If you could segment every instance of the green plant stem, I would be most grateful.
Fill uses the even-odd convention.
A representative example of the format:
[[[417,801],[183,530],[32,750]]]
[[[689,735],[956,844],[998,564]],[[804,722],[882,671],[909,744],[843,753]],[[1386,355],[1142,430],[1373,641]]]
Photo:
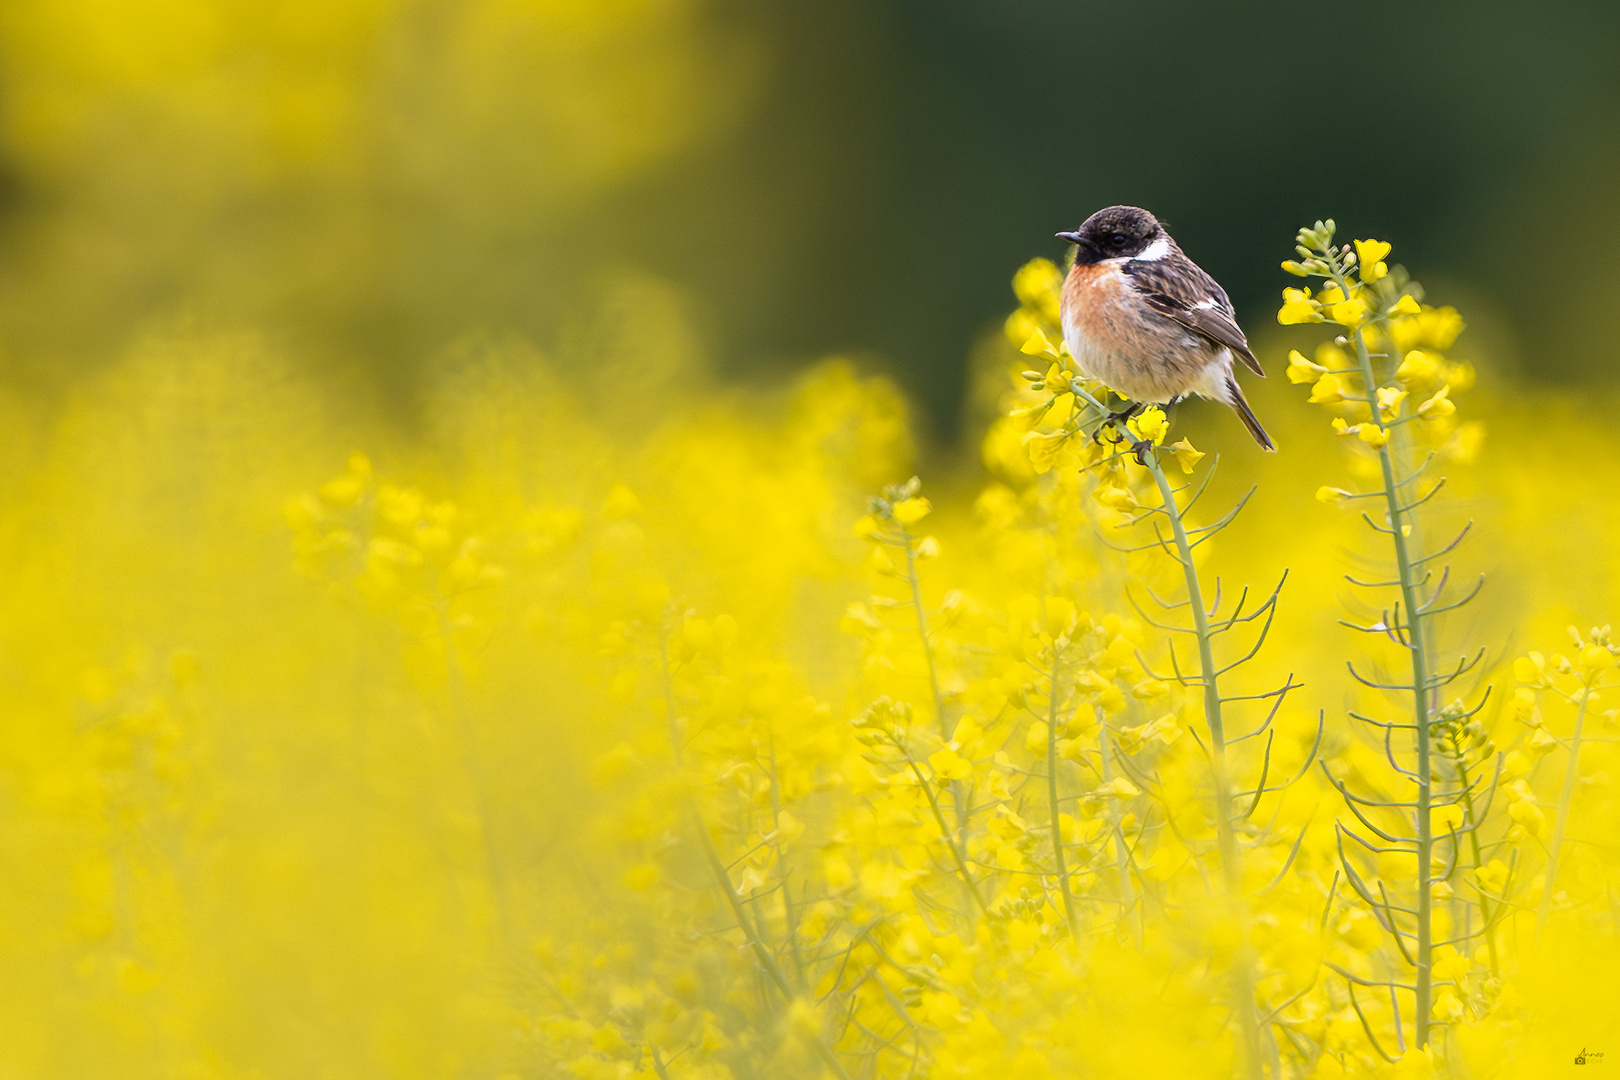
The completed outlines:
[[[930,642],[925,609],[920,591],[920,580],[916,567],[915,547],[909,529],[899,526],[906,557],[906,574],[911,593],[918,631],[925,659],[941,738],[948,741],[952,733],[950,728]]]
[[[1577,776],[1585,713],[1592,694],[1592,678],[1583,687],[1580,703],[1577,709],[1569,752],[1569,759],[1561,790],[1547,862],[1537,920],[1538,939],[1545,929],[1550,913],[1555,884],[1559,870],[1561,848]]]
[[[701,814],[694,803],[689,803],[687,810],[691,830],[698,839],[707,865],[758,963],[770,982],[780,993],[785,1001],[793,1001],[795,992],[785,973],[750,918],[713,843]],[[676,719],[674,694],[667,647],[667,630],[661,629],[659,639],[660,655],[672,750],[677,766],[682,763],[683,756]],[[850,1076],[824,1038],[817,1034],[811,1040],[818,1055],[839,1080],[851,1080]]]
[[[950,725],[943,693],[939,682],[916,565],[914,537],[904,525],[898,525],[906,556],[906,574],[911,593],[920,642],[926,664],[941,739],[949,742],[953,733]],[[950,783],[955,824],[954,841],[958,847],[964,845],[967,820],[966,798],[961,782],[953,779]]]
[[[982,913],[988,915],[988,908],[966,864],[965,852],[959,844],[948,825],[928,778],[924,776],[918,763],[903,746],[896,743],[897,748],[901,750],[914,776],[924,793],[942,836],[951,852],[961,878],[971,898]]]
[[[1478,824],[1471,793],[1469,789],[1470,779],[1468,775],[1460,734],[1453,739],[1457,752],[1458,773],[1466,815],[1464,824],[1473,826],[1468,832],[1475,870],[1482,868],[1482,854],[1478,836]],[[1482,891],[1479,895],[1481,916],[1484,922],[1484,931],[1492,973],[1497,974],[1500,968],[1492,916],[1493,912],[1489,899]]]
[[[1232,792],[1227,760],[1222,707],[1208,615],[1178,502],[1154,450],[1150,447],[1142,456],[1159,489],[1165,513],[1170,522],[1198,642],[1205,717],[1209,733],[1218,847],[1224,873],[1227,913],[1240,937],[1233,963],[1233,1008],[1238,1023],[1243,1075],[1258,1080],[1262,1071],[1252,952],[1248,937],[1248,923],[1240,855],[1231,819]]]
[[[710,871],[725,897],[756,958],[772,983],[787,1001],[792,1001],[795,995],[786,975],[750,921],[732,882],[697,811],[691,811],[692,826],[699,838]],[[840,1080],[850,1080],[849,1075],[825,1040],[818,1034],[811,1038],[819,1057]]]
[[[805,965],[799,941],[798,919],[792,902],[788,876],[787,853],[782,844],[780,837],[782,805],[774,744],[774,733],[767,729],[770,792],[772,813],[772,828],[776,838],[773,842],[779,868],[785,927],[800,989],[804,990],[806,982]]]
[[[1130,869],[1131,865],[1131,852],[1121,826],[1123,816],[1116,800],[1109,800],[1108,819],[1113,829],[1115,858],[1119,883],[1120,917],[1123,922],[1135,911],[1135,918],[1131,923],[1135,943],[1140,949],[1144,936],[1143,913],[1137,909]],[[1104,709],[1094,703],[1093,708],[1099,732],[1099,773],[1103,784],[1110,784],[1113,778],[1111,734]],[[1105,583],[1104,590],[1110,593],[1123,584],[1114,570],[1115,564],[1110,561],[1100,567],[1100,576]],[[1090,500],[1082,500],[1087,519],[1094,531],[1101,527]],[[1090,404],[1098,405],[1093,399]]]
[[[1398,567],[1402,601],[1406,611],[1406,644],[1411,664],[1416,748],[1417,797],[1415,807],[1417,846],[1415,1021],[1417,1048],[1424,1049],[1429,1039],[1432,987],[1432,890],[1430,881],[1432,854],[1430,735],[1430,659],[1414,565],[1407,541],[1410,512],[1402,509],[1393,456],[1388,440],[1378,451],[1390,533]],[[1379,383],[1362,330],[1357,329],[1351,334],[1371,411],[1371,420],[1385,431],[1374,396]],[[1352,295],[1351,287],[1334,259],[1334,280],[1345,297]]]
[[[1059,757],[1057,751],[1057,728],[1061,651],[1054,645],[1050,672],[1047,747],[1047,772],[1050,824],[1054,854],[1054,862],[1071,936],[1077,937],[1079,925],[1067,867],[1062,832],[1057,776]]]

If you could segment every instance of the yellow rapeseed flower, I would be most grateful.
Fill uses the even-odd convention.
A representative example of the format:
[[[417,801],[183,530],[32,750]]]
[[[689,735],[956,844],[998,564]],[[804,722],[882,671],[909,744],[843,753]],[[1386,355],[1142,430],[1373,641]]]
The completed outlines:
[[[1586,646],[1579,651],[1576,658],[1581,667],[1590,672],[1596,672],[1604,670],[1614,665],[1615,657],[1609,648],[1594,644]]]
[[[1387,242],[1374,239],[1354,241],[1361,280],[1368,282],[1376,281],[1387,275],[1387,267],[1383,261],[1391,251],[1391,245]]]
[[[1385,241],[1374,239],[1353,241],[1359,263],[1364,266],[1368,264],[1384,260],[1390,253],[1392,249],[1391,244]]]
[[[1325,321],[1316,302],[1311,299],[1311,291],[1307,288],[1285,288],[1283,292],[1284,302],[1278,313],[1278,322],[1283,325],[1292,325]]]
[[[1450,386],[1442,386],[1436,393],[1418,406],[1417,413],[1424,418],[1430,420],[1438,419],[1452,415],[1456,412],[1456,405],[1449,400]]]
[[[1409,393],[1405,388],[1386,386],[1378,389],[1375,394],[1381,417],[1386,423],[1394,420],[1398,417],[1400,405],[1403,400]]]
[[[1023,265],[1016,273],[1013,280],[1013,291],[1023,305],[1039,309],[1055,305],[1064,275],[1060,268],[1050,260],[1043,258],[1035,258]]]
[[[1326,373],[1328,369],[1319,364],[1312,362],[1297,350],[1290,350],[1286,375],[1291,383],[1300,384],[1308,382],[1314,382]]]
[[[937,780],[953,780],[965,778],[971,773],[971,763],[960,757],[956,750],[948,746],[936,752],[929,757],[929,764]]]
[[[1513,666],[1514,676],[1519,682],[1534,686],[1546,684],[1546,661],[1544,655],[1537,651],[1533,651],[1515,660]],[[1531,701],[1535,700],[1532,694]]]
[[[1445,805],[1432,808],[1430,812],[1431,830],[1432,834],[1436,836],[1444,835],[1453,829],[1461,826],[1464,820],[1464,811],[1462,806],[1456,803],[1450,803]]]
[[[1127,429],[1137,438],[1149,441],[1156,445],[1162,444],[1168,430],[1168,422],[1164,411],[1156,406],[1150,406],[1127,421]]]
[[[893,505],[891,512],[895,520],[901,524],[907,526],[917,523],[927,516],[932,511],[932,504],[927,498],[918,496],[905,499],[898,502]]]
[[[1369,310],[1366,300],[1357,295],[1332,304],[1329,310],[1333,320],[1341,325],[1348,327],[1356,327],[1364,321]]]
[[[1170,451],[1176,459],[1184,474],[1191,475],[1197,464],[1206,454],[1196,449],[1187,438],[1183,438],[1170,447]]]
[[[1022,345],[1020,351],[1026,355],[1053,356],[1057,355],[1057,350],[1040,327],[1035,327]]]
[[[1484,866],[1477,869],[1474,876],[1479,886],[1491,896],[1501,897],[1510,873],[1508,866],[1497,858],[1493,858]]]
[[[1106,783],[1098,785],[1090,794],[1095,798],[1129,799],[1141,794],[1140,790],[1127,778],[1119,776]]]
[[[1324,374],[1315,383],[1308,399],[1308,403],[1327,404],[1337,403],[1344,400],[1344,387],[1339,375]]]
[[[1032,431],[1023,435],[1021,444],[1026,453],[1031,467],[1036,474],[1044,474],[1052,469],[1069,448],[1072,440],[1068,433],[1062,431],[1050,433]]]
[[[1101,484],[1093,493],[1093,499],[1103,506],[1119,510],[1129,510],[1139,508],[1140,504],[1128,487],[1120,486],[1113,484]]]
[[[1462,1020],[1466,1013],[1466,1008],[1457,994],[1448,987],[1443,989],[1435,996],[1432,1008],[1432,1014],[1435,1018],[1454,1023]],[[1411,1074],[1417,1076],[1431,1076],[1432,1072],[1425,1066],[1421,1071]]]
[[[1432,354],[1421,350],[1412,350],[1407,352],[1403,360],[1396,370],[1394,376],[1396,380],[1409,386],[1416,384],[1426,384],[1433,381],[1440,369],[1440,360]]]

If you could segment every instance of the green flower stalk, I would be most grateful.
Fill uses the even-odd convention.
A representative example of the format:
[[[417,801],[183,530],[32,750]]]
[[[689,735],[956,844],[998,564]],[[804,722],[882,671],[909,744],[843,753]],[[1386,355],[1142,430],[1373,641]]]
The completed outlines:
[[[774,990],[784,1012],[791,1018],[807,1009],[805,1000],[766,939],[763,917],[751,917],[726,864],[722,859],[696,800],[692,800],[686,808],[687,827],[698,842],[706,868],[727,906],[769,988],[764,995],[767,1001],[773,1000],[770,990]],[[658,635],[658,657],[673,760],[678,768],[684,767],[683,736],[674,688],[674,672],[669,644],[669,617],[667,613]],[[833,1048],[812,1024],[800,1024],[801,1032],[829,1072],[840,1080],[850,1080],[850,1075]],[[792,950],[801,984],[803,980],[802,962],[794,942]],[[792,909],[787,908],[789,933],[793,933]],[[779,807],[773,804],[773,816],[780,813]]]
[[[1573,657],[1556,657],[1551,663],[1537,651],[1517,660],[1514,666],[1516,678],[1523,684],[1518,701],[1534,731],[1530,741],[1535,748],[1549,750],[1556,744],[1566,749],[1568,754],[1549,842],[1541,896],[1537,911],[1536,927],[1538,941],[1545,933],[1552,911],[1563,860],[1563,851],[1592,701],[1599,699],[1599,691],[1613,685],[1613,675],[1620,645],[1613,641],[1610,626],[1594,627],[1584,638],[1575,627],[1568,628],[1575,649]],[[1567,742],[1547,732],[1534,705],[1536,692],[1549,692],[1574,708],[1573,728]],[[1514,800],[1515,820],[1530,827],[1542,819],[1525,791],[1516,791]]]
[[[1214,636],[1194,563],[1186,525],[1172,488],[1155,453],[1149,450],[1140,455],[1158,488],[1175,543],[1175,558],[1182,568],[1188,606],[1191,611],[1199,658],[1199,675],[1189,682],[1202,687],[1204,715],[1209,737],[1217,841],[1224,878],[1227,913],[1242,937],[1233,965],[1232,989],[1244,1075],[1258,1078],[1262,1071],[1252,947],[1248,940],[1248,913],[1243,891],[1243,866],[1232,822],[1234,806],[1219,674],[1214,655]],[[1267,606],[1274,608],[1275,594]]]
[[[1363,495],[1324,486],[1317,497],[1337,504],[1366,498],[1383,505],[1382,523],[1364,511],[1364,522],[1388,542],[1396,576],[1384,581],[1347,580],[1370,589],[1397,589],[1397,600],[1368,625],[1345,622],[1346,626],[1393,641],[1405,654],[1409,679],[1391,684],[1349,670],[1362,685],[1406,697],[1411,722],[1386,722],[1352,712],[1351,716],[1380,730],[1391,767],[1413,784],[1413,798],[1389,800],[1354,795],[1342,781],[1333,780],[1355,818],[1375,839],[1370,840],[1341,823],[1340,854],[1348,882],[1372,910],[1413,972],[1413,982],[1372,981],[1346,975],[1351,1003],[1360,1014],[1355,984],[1413,993],[1415,1047],[1428,1047],[1437,1010],[1435,992],[1434,887],[1454,872],[1461,836],[1473,838],[1488,808],[1475,814],[1474,795],[1481,779],[1460,768],[1454,782],[1437,791],[1440,760],[1436,740],[1483,705],[1441,713],[1438,693],[1479,665],[1484,651],[1441,671],[1435,656],[1435,618],[1472,600],[1484,579],[1458,598],[1446,597],[1450,568],[1436,572],[1433,564],[1456,547],[1468,530],[1435,551],[1422,555],[1417,510],[1441,490],[1443,478],[1418,493],[1430,465],[1453,448],[1455,405],[1449,395],[1470,381],[1472,373],[1438,355],[1462,328],[1454,312],[1423,307],[1402,273],[1392,273],[1384,261],[1391,245],[1377,240],[1357,241],[1354,247],[1335,244],[1332,220],[1299,230],[1297,249],[1303,261],[1283,264],[1292,275],[1326,279],[1322,292],[1313,298],[1309,289],[1286,289],[1278,320],[1286,325],[1332,321],[1345,332],[1312,361],[1293,351],[1287,374],[1293,383],[1312,382],[1311,403],[1345,407],[1353,415],[1333,420],[1335,431],[1358,439],[1376,458],[1380,487]],[[1411,906],[1395,903],[1380,882],[1377,897],[1343,849],[1346,835],[1372,855],[1403,852],[1416,860]],[[1398,763],[1390,740],[1396,731],[1412,732],[1411,767]],[[1441,840],[1450,845],[1443,874],[1434,873]],[[1378,1054],[1395,1061],[1375,1037],[1363,1013],[1363,1025]],[[1395,810],[1405,810],[1399,826],[1374,822]],[[1398,1008],[1395,1031],[1398,1050],[1405,1052]],[[1451,822],[1445,837],[1435,837],[1436,820]],[[1411,461],[1423,443],[1431,450],[1420,464]],[[1409,403],[1415,392],[1430,394],[1414,408]],[[1462,1006],[1453,994],[1447,1008],[1455,1014]],[[1487,910],[1484,930],[1493,923]]]
[[[1065,914],[1071,934],[1078,936],[1079,922],[1064,847],[1058,780],[1059,757],[1058,750],[1060,679],[1063,648],[1055,642],[1051,652],[1049,672],[1046,767],[1049,823],[1054,856],[1054,870],[1059,883]]]
[[[929,500],[921,495],[921,480],[914,476],[903,484],[891,485],[869,501],[868,514],[857,523],[856,534],[886,548],[900,550],[904,557],[904,569],[891,572],[905,584],[927,673],[932,706],[940,740],[949,744],[953,734],[946,697],[942,687],[918,570],[918,561],[938,553],[937,541],[915,536],[911,528],[932,512]],[[950,852],[967,896],[980,914],[989,912],[984,894],[968,866],[967,839],[970,794],[958,776],[945,780],[952,799],[950,821],[933,789],[932,780],[902,738],[891,733],[884,736],[885,743],[901,755],[925,796],[931,813]]]
[[[1134,939],[1139,947],[1143,940],[1143,913],[1136,908],[1135,890],[1131,878],[1131,849],[1124,834],[1121,812],[1116,805],[1109,809],[1109,821],[1113,838],[1115,861],[1118,880],[1119,904],[1122,919],[1127,918],[1134,909],[1137,915],[1131,927]],[[1111,761],[1114,751],[1110,736],[1109,723],[1104,709],[1097,705],[1094,709],[1099,731],[1099,771],[1104,785],[1111,785],[1114,780]]]
[[[1249,938],[1249,916],[1244,891],[1244,860],[1235,822],[1252,814],[1262,795],[1288,785],[1267,786],[1270,739],[1259,779],[1252,789],[1235,792],[1230,754],[1232,744],[1267,732],[1285,695],[1296,686],[1290,676],[1279,689],[1246,698],[1226,698],[1220,688],[1220,678],[1253,658],[1262,646],[1274,618],[1282,580],[1262,605],[1245,614],[1246,591],[1228,614],[1221,615],[1218,590],[1213,604],[1206,599],[1192,552],[1230,524],[1253,491],[1223,516],[1203,526],[1189,526],[1185,514],[1206,490],[1212,468],[1196,487],[1172,485],[1160,456],[1168,453],[1189,475],[1203,455],[1184,440],[1169,449],[1161,446],[1168,427],[1163,411],[1153,406],[1128,420],[1111,412],[1084,382],[1065,368],[1064,356],[1037,333],[1024,352],[1046,356],[1055,362],[1047,374],[1029,373],[1032,388],[1072,395],[1077,405],[1069,424],[1054,436],[1032,434],[1028,441],[1033,459],[1056,462],[1077,442],[1090,444],[1080,457],[1100,478],[1092,497],[1102,505],[1131,514],[1131,524],[1153,523],[1155,539],[1129,551],[1161,550],[1179,567],[1185,599],[1175,603],[1159,602],[1169,613],[1188,610],[1191,626],[1163,624],[1135,605],[1151,625],[1172,634],[1170,656],[1173,672],[1150,677],[1199,690],[1208,740],[1212,810],[1221,875],[1224,915],[1239,936],[1231,964],[1231,991],[1241,1076],[1259,1078],[1270,1055],[1262,1052],[1263,1026],[1256,1000],[1255,954]],[[1228,732],[1225,708],[1232,701],[1275,699],[1264,723],[1235,739]],[[1239,658],[1221,665],[1216,655],[1218,637],[1258,621],[1260,628],[1252,645]],[[1131,457],[1145,469],[1158,494],[1158,505],[1140,504],[1123,470]],[[1192,636],[1198,650],[1195,670],[1184,670],[1173,643],[1177,634]],[[1096,449],[1105,438],[1130,448],[1099,459]]]

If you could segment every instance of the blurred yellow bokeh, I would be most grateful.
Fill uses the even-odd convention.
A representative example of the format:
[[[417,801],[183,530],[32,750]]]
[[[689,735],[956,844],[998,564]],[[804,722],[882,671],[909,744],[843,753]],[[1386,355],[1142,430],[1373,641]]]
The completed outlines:
[[[1237,727],[1274,726],[1233,754],[1236,787],[1253,786],[1227,857],[1201,694],[1142,604],[1186,586],[1146,532],[1165,507],[1142,469],[1072,429],[1084,406],[1029,391],[1074,377],[1055,341],[1057,266],[1036,259],[1011,278],[1006,329],[972,340],[961,452],[932,441],[905,393],[862,360],[808,356],[802,371],[729,382],[690,288],[639,265],[515,270],[507,247],[614,215],[637,183],[711,149],[769,94],[773,40],[718,0],[282,0],[13,0],[0,11],[0,574],[0,1077],[1130,1077],[1545,1076],[1615,1046],[1615,675],[1620,438],[1607,390],[1578,396],[1513,380],[1494,353],[1496,312],[1410,298],[1370,340],[1407,359],[1359,413],[1340,333],[1371,325],[1363,296],[1290,294],[1287,323],[1252,333],[1271,378],[1252,397],[1283,452],[1263,456],[1224,411],[1191,403],[1133,420],[1177,483],[1209,485],[1186,520],[1207,527],[1254,487],[1242,513],[1191,557],[1215,604],[1259,606],[1286,571],[1263,650],[1227,677]],[[1405,849],[1341,857],[1339,829],[1358,825],[1327,777],[1394,799],[1397,755],[1347,714],[1398,710],[1345,669],[1399,679],[1405,654],[1377,632],[1400,622],[1344,582],[1391,572],[1358,510],[1397,417],[1439,454],[1448,485],[1404,536],[1430,554],[1471,521],[1456,580],[1487,579],[1476,601],[1429,624],[1441,666],[1484,652],[1434,710],[1437,735],[1487,748],[1494,803],[1432,806],[1433,877],[1432,1043],[1418,1049],[1406,984],[1351,1000],[1349,987],[1411,977],[1348,865],[1399,898],[1422,869]],[[564,306],[544,342],[514,329],[507,303]],[[1406,275],[1386,246],[1361,240],[1367,283]]]

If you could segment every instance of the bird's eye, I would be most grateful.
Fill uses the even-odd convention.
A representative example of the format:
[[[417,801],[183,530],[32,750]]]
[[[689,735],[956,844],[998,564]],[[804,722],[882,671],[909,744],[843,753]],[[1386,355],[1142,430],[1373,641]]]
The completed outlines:
[[[1111,244],[1115,247],[1124,247],[1128,241],[1128,237],[1122,233],[1115,233],[1110,238]]]

